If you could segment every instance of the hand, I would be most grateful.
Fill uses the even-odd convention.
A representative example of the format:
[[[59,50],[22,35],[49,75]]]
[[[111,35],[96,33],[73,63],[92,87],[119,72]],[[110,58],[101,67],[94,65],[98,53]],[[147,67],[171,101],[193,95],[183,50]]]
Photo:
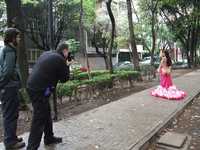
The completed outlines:
[[[164,59],[162,57],[160,64],[163,65],[164,61]]]
[[[74,63],[74,60],[73,59],[70,61],[67,60],[66,63],[68,65],[70,65]]]
[[[164,57],[162,57],[161,62],[161,64],[164,64],[166,62],[166,58]]]
[[[163,50],[164,49],[160,49],[159,57],[162,58]]]

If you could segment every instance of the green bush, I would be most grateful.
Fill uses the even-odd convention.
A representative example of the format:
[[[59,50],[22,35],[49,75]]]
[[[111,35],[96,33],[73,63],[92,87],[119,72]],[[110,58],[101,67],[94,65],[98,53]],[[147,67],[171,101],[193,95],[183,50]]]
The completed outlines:
[[[110,72],[107,70],[100,70],[96,71],[92,71],[91,74],[92,77],[101,75],[108,74]]]
[[[67,96],[72,96],[73,92],[73,91],[82,83],[76,80],[72,80],[74,81],[69,81],[65,83],[59,83],[57,86],[57,91],[56,89],[57,95],[58,97]]]
[[[133,79],[139,79],[140,75],[141,74],[137,71],[128,71],[120,70],[122,71],[117,71],[115,72],[116,76],[114,77],[121,79],[130,79],[128,80]]]
[[[123,79],[132,80],[137,79],[140,77],[140,73],[136,71],[126,71],[122,70],[124,71],[115,71],[112,75],[107,72],[109,71],[95,71],[91,73],[93,76],[94,77],[89,80],[85,78],[87,74],[86,72],[78,74],[80,75],[78,79],[77,77],[78,80],[75,80],[69,81],[63,84],[59,83],[57,86],[57,93],[58,97],[67,96],[72,96],[73,92],[79,87],[77,86],[83,85],[87,85],[92,86],[99,89],[110,88],[112,87],[113,83],[113,79]],[[84,80],[79,80],[82,79],[83,79],[84,77]]]
[[[158,68],[157,64],[154,64],[154,66],[152,66],[149,64],[144,64],[146,65],[141,65],[140,67],[142,76],[143,75],[147,75],[151,74]]]
[[[131,67],[127,67],[125,68],[120,68],[114,69],[117,71],[133,71],[133,68]]]
[[[86,72],[81,72],[74,75],[74,80],[84,80],[89,79],[88,73]]]
[[[82,80],[89,79],[88,73],[86,72],[79,72],[81,73],[74,74],[74,80]],[[92,71],[91,73],[91,77],[99,76],[100,75],[106,74],[110,73],[106,70],[100,70],[98,71]]]

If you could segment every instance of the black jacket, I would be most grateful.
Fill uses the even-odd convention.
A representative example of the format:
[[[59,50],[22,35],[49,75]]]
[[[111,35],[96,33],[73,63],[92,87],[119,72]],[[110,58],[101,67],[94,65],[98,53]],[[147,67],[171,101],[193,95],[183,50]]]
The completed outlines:
[[[66,61],[63,55],[59,53],[50,51],[46,52],[44,52],[39,58],[35,65],[34,66],[31,74],[28,79],[27,85],[28,89],[35,91],[43,91],[47,88],[53,86],[55,87],[58,81],[62,82],[62,83],[66,82],[69,78],[69,66],[66,65]]]

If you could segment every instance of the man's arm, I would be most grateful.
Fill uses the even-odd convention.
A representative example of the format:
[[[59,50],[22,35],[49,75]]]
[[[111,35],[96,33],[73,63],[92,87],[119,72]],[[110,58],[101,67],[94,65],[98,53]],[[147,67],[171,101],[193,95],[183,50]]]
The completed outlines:
[[[68,79],[69,81],[70,74],[70,70],[68,65],[64,64],[63,64],[61,68],[60,79],[59,79],[61,83],[63,83],[67,81]]]

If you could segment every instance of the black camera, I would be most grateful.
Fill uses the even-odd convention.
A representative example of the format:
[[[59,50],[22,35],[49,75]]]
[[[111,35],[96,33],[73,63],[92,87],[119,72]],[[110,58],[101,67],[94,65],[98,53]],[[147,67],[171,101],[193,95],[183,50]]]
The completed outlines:
[[[73,61],[71,60],[74,59],[74,57],[70,51],[68,54],[67,60],[69,61]]]

